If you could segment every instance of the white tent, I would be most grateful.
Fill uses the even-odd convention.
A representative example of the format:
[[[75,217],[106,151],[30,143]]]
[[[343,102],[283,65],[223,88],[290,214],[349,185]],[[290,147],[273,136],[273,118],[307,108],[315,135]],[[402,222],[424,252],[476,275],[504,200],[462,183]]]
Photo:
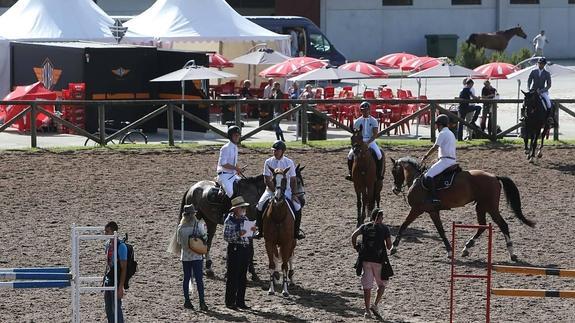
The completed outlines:
[[[7,40],[48,41],[66,41],[85,40],[115,42],[110,26],[114,25],[114,20],[91,0],[20,0],[0,17],[0,37]],[[3,68],[10,67],[10,58],[9,45],[3,44],[8,42],[0,40],[0,88],[0,97],[8,93],[10,72],[4,73]],[[129,30],[124,37],[143,39]]]
[[[252,22],[242,16],[223,0],[157,0],[151,7],[139,15],[133,18],[124,24],[131,30],[140,34],[154,37],[162,47],[169,47],[176,49],[214,51],[229,57],[235,57],[245,54],[257,43],[266,42],[271,47],[284,54],[289,55],[290,48],[289,44],[290,40],[290,35],[281,35],[268,30]],[[235,74],[247,76],[241,67],[235,67],[230,70]]]

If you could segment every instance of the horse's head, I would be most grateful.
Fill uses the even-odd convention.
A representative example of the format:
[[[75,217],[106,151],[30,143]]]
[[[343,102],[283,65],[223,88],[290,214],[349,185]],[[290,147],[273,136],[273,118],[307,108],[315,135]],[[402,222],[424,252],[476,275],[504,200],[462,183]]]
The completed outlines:
[[[291,167],[284,169],[278,168],[274,169],[268,166],[272,174],[272,180],[275,189],[274,194],[273,200],[276,204],[280,202],[285,200],[285,193],[287,185],[287,173]]]
[[[516,25],[518,26],[512,29],[515,34],[516,35],[526,40],[527,36],[520,25]]]
[[[354,129],[351,138],[351,143],[353,151],[355,155],[359,155],[362,151],[367,151],[367,146],[365,142],[363,140],[363,128],[361,124],[359,128],[360,129]]]
[[[296,173],[296,185],[295,190],[292,191],[292,195],[297,197],[299,200],[301,206],[303,207],[305,204],[305,186],[303,178],[302,173],[301,173],[305,167],[306,166],[300,167],[300,164],[298,164],[295,171]]]
[[[413,183],[414,179],[418,177],[423,171],[422,167],[415,158],[409,157],[403,157],[397,160],[390,158],[392,163],[392,170],[391,170],[394,180],[392,191],[396,195],[403,191],[403,187],[410,187]]]

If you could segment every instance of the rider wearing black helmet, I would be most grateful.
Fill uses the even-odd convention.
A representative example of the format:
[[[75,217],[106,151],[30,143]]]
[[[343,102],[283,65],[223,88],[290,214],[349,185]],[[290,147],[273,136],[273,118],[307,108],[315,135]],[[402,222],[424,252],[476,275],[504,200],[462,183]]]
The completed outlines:
[[[529,90],[533,90],[537,92],[540,96],[544,105],[548,112],[548,116],[547,121],[550,126],[554,123],[554,116],[553,107],[549,95],[548,91],[551,86],[551,74],[544,68],[548,61],[543,57],[538,58],[538,68],[531,71],[528,78],[528,82],[527,82]]]
[[[227,131],[229,142],[224,145],[220,150],[217,167],[217,180],[220,185],[229,199],[230,201],[233,196],[233,183],[239,178],[237,175],[242,173],[242,169],[237,166],[238,152],[238,145],[241,135],[241,129],[237,126],[230,126]]]
[[[421,159],[422,163],[434,152],[439,149],[438,154],[438,161],[433,164],[426,173],[424,178],[431,192],[431,198],[430,202],[435,205],[439,205],[441,201],[437,198],[435,184],[433,178],[449,167],[457,163],[456,160],[456,139],[452,131],[448,128],[449,118],[446,114],[441,114],[436,118],[435,125],[439,132],[435,143]]]
[[[376,172],[378,180],[383,179],[382,170],[383,166],[382,153],[375,141],[379,128],[378,121],[370,115],[370,102],[365,101],[360,104],[360,109],[362,116],[355,121],[354,124],[353,129],[358,129],[362,126],[362,131],[363,141],[367,143],[375,160],[376,166]],[[348,168],[349,174],[345,178],[351,182],[352,178],[353,156],[354,158],[353,148],[351,148],[348,154]]]
[[[289,170],[286,175],[289,182],[285,192],[286,197],[291,203],[295,218],[294,228],[295,230],[294,234],[296,239],[301,239],[305,237],[300,230],[301,220],[301,205],[297,196],[291,194],[296,187],[296,168],[294,162],[290,159],[284,156],[287,147],[283,141],[277,140],[272,146],[273,156],[267,159],[264,164],[264,168],[263,172],[266,189],[260,198],[256,206],[257,212],[257,222],[258,232],[255,238],[257,239],[263,237],[263,222],[262,220],[264,207],[269,199],[273,196],[275,188],[273,184],[272,174],[269,168],[273,169],[280,168],[285,169],[289,167]]]

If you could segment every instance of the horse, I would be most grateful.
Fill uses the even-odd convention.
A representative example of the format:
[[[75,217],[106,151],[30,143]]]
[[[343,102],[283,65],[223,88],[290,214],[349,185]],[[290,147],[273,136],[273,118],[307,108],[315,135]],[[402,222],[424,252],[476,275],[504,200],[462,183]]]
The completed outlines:
[[[513,36],[518,36],[524,39],[526,39],[527,36],[520,26],[519,26],[503,31],[498,31],[494,33],[473,33],[468,37],[467,42],[469,44],[473,44],[480,49],[481,47],[498,51],[503,52],[506,48],[510,40]]]
[[[542,157],[542,149],[543,147],[545,134],[549,131],[549,126],[547,123],[547,111],[544,106],[540,96],[536,91],[532,90],[528,92],[521,91],[524,95],[524,100],[522,112],[524,116],[524,132],[523,136],[525,153],[530,163],[535,162],[535,157],[540,158]],[[541,143],[537,155],[535,153],[539,136],[541,139]],[[529,139],[531,141],[528,145]]]
[[[486,225],[486,213],[488,213],[504,235],[506,242],[506,246],[512,261],[517,261],[517,257],[513,251],[513,243],[511,239],[508,226],[499,211],[501,184],[505,193],[507,202],[519,220],[530,227],[534,226],[535,222],[526,218],[522,212],[520,194],[518,188],[510,178],[491,174],[482,170],[476,170],[462,171],[456,174],[450,187],[442,190],[438,190],[437,194],[441,201],[439,206],[433,205],[426,200],[428,193],[421,185],[422,175],[425,170],[415,158],[409,157],[403,157],[396,161],[392,159],[392,174],[394,178],[393,193],[397,195],[402,192],[404,187],[409,187],[406,200],[411,207],[409,214],[399,229],[391,250],[391,254],[396,253],[402,234],[413,221],[420,215],[425,212],[429,214],[444,244],[449,258],[451,254],[451,245],[446,237],[440,217],[439,211],[453,208],[462,207],[471,202],[476,202],[477,221],[481,225]],[[475,239],[479,238],[485,229],[481,228],[467,241],[461,255],[465,257],[469,255],[469,249],[474,246]]]
[[[285,169],[277,168],[275,170],[269,167],[272,174],[275,191],[266,208],[263,215],[264,233],[265,246],[268,257],[270,274],[270,286],[268,292],[269,296],[275,294],[274,282],[279,280],[279,275],[278,268],[281,260],[281,266],[283,277],[283,288],[282,295],[286,297],[289,296],[288,287],[288,280],[291,281],[293,277],[293,269],[292,260],[296,243],[294,236],[294,232],[295,218],[286,198],[285,194],[287,182],[287,178],[286,174],[289,170],[289,167]]]
[[[214,276],[210,254],[213,238],[217,228],[217,224],[223,224],[224,218],[229,212],[221,201],[216,199],[220,189],[215,181],[204,180],[198,182],[193,185],[185,192],[181,202],[179,218],[180,220],[184,205],[193,204],[197,211],[197,215],[198,219],[204,219],[208,230],[208,252],[206,255],[206,274],[209,278]],[[241,195],[250,205],[247,209],[247,217],[255,220],[257,212],[255,207],[266,187],[263,175],[253,177],[242,177],[236,184],[234,189],[237,195]],[[296,168],[296,188],[292,191],[292,195],[297,195],[303,208],[305,202],[305,191],[302,171],[305,167],[298,164]],[[252,279],[257,281],[257,276],[252,271]],[[253,258],[249,267],[253,269]]]
[[[362,130],[361,125],[358,130],[354,130],[351,139],[352,147],[354,155],[352,170],[352,180],[354,185],[354,189],[356,193],[357,217],[357,228],[364,222],[366,215],[371,213],[375,206],[379,207],[380,203],[382,186],[382,180],[378,180],[376,174],[376,165],[374,157],[370,151],[367,143],[363,141]],[[385,174],[385,163],[384,161],[385,155],[382,149],[382,175]]]

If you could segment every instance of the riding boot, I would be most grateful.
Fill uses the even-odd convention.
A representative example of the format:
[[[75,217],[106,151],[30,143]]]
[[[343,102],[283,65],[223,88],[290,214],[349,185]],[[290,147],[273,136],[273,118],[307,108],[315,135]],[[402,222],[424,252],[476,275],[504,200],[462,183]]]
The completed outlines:
[[[376,167],[376,179],[378,180],[382,180],[383,178],[382,173],[381,175],[382,168],[382,164],[383,160],[378,159],[376,152],[374,150],[370,149],[370,152],[372,156],[374,159]]]
[[[428,187],[430,191],[430,197],[429,202],[434,205],[437,206],[441,203],[437,196],[436,187],[434,178],[430,177],[426,177]]]
[[[548,110],[547,115],[547,124],[549,128],[555,127],[554,126],[556,122],[555,119],[555,106],[552,104],[551,108]]]
[[[259,239],[263,237],[263,211],[257,210],[256,208],[256,225],[258,229],[257,233],[254,235],[254,239]]]
[[[353,159],[348,159],[347,162],[349,174],[344,178],[347,180],[352,181],[352,171],[353,163]]]
[[[294,237],[299,240],[305,238],[305,236],[301,230],[300,232],[301,219],[302,213],[301,209],[299,210],[294,212],[295,219],[294,228]]]

